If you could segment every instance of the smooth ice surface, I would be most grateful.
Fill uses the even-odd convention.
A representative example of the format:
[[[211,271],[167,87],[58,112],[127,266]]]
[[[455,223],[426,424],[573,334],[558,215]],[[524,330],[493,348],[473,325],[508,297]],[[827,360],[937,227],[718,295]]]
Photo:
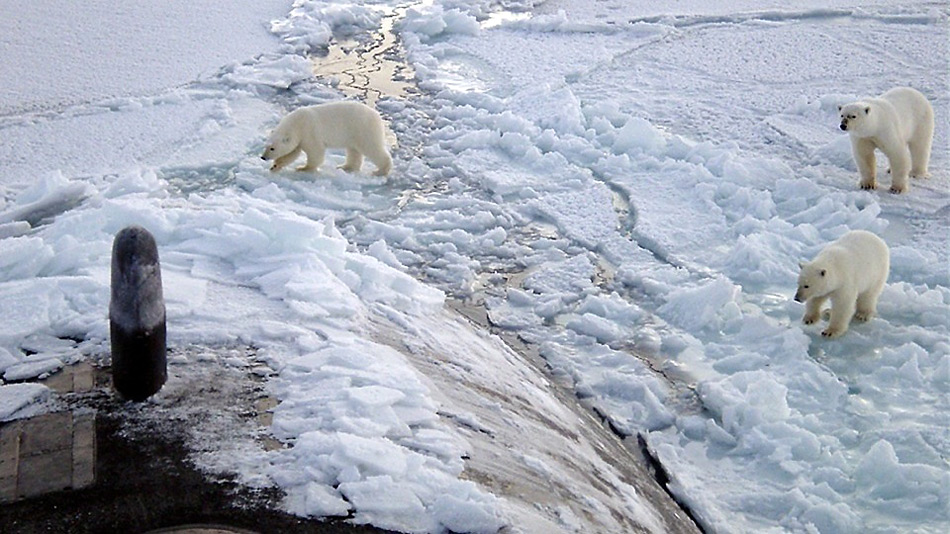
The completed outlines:
[[[123,105],[124,98],[149,94],[186,85],[201,77],[214,76],[219,69],[235,61],[242,61],[277,48],[268,30],[268,20],[282,16],[289,8],[291,0],[262,2],[247,0],[225,4],[206,0],[194,2],[169,2],[158,11],[151,3],[138,0],[121,4],[100,0],[85,2],[80,6],[64,6],[57,2],[42,0],[23,4],[6,3],[0,26],[0,70],[8,80],[16,76],[16,83],[4,83],[0,90],[0,116],[17,115],[26,112],[59,112],[96,101],[117,98],[116,105]]]
[[[599,440],[561,401],[549,381],[497,337],[445,310],[447,294],[484,307],[491,325],[531,345],[554,376],[635,445],[639,436],[670,476],[670,489],[708,532],[944,532],[950,503],[950,327],[948,6],[923,2],[684,2],[435,0],[405,3],[306,2],[171,3],[0,6],[0,72],[9,73],[0,92],[0,364],[5,382],[27,380],[108,351],[109,255],[114,234],[131,223],[146,227],[159,242],[170,345],[256,346],[257,368],[278,403],[269,432],[287,446],[273,451],[228,443],[199,456],[206,469],[235,473],[248,485],[278,485],[287,492],[286,509],[304,516],[338,516],[406,532],[616,532],[673,530],[645,492],[609,462]],[[388,51],[411,65],[416,89],[410,99],[382,98],[377,105],[399,142],[389,180],[334,170],[344,156],[337,150],[319,175],[268,172],[258,157],[267,131],[291,108],[342,98],[339,80],[315,80],[310,69],[329,45],[366,41],[382,27],[398,32],[402,48]],[[929,179],[913,179],[906,195],[860,190],[846,134],[837,129],[837,105],[907,84],[925,93],[936,108],[937,127]],[[810,259],[828,242],[855,228],[877,233],[891,247],[891,273],[874,318],[833,341],[820,338],[821,324],[802,326],[803,305],[793,302],[799,260]],[[42,410],[49,393],[30,383],[0,385],[0,420]]]

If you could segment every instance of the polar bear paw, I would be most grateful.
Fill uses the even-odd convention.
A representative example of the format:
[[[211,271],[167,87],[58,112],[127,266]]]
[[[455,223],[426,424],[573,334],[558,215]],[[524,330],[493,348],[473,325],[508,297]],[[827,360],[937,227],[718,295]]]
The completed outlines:
[[[833,328],[829,326],[829,327],[822,331],[821,335],[826,338],[836,338],[841,336],[847,329]]]

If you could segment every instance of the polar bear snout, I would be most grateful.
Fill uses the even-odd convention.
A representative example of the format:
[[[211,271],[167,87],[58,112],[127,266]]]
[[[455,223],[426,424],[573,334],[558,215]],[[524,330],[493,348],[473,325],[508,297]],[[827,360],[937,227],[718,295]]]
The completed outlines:
[[[840,123],[840,129],[844,131],[847,131],[848,129],[848,124],[846,119]]]
[[[801,293],[800,289],[799,291],[797,291],[794,297],[794,299],[795,301],[800,303],[805,301],[802,296]]]

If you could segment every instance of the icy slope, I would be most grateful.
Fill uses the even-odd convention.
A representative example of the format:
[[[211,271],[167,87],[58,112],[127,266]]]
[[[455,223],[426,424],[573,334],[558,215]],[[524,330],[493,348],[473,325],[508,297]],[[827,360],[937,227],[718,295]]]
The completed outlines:
[[[440,17],[448,29],[437,36],[404,34],[411,60],[426,87],[436,91],[431,135],[419,143],[432,166],[432,181],[446,180],[449,188],[407,207],[387,224],[367,223],[356,239],[398,242],[396,256],[459,294],[485,298],[492,321],[539,345],[543,356],[623,432],[643,435],[674,477],[674,489],[711,531],[939,531],[945,526],[948,497],[947,405],[948,363],[947,129],[937,132],[930,180],[916,182],[906,196],[859,192],[846,138],[836,131],[836,105],[902,83],[921,88],[934,102],[940,124],[947,123],[946,8],[843,6],[841,10],[723,14],[676,13],[671,25],[645,22],[634,9],[614,5],[591,18],[587,3],[554,2],[533,18],[504,23],[473,36],[452,30],[439,6],[410,13],[407,32]],[[821,340],[818,328],[800,326],[802,307],[791,301],[798,263],[849,229],[867,229],[883,235],[892,247],[893,269],[877,318],[835,343]],[[478,7],[468,10],[474,20],[485,15]]]

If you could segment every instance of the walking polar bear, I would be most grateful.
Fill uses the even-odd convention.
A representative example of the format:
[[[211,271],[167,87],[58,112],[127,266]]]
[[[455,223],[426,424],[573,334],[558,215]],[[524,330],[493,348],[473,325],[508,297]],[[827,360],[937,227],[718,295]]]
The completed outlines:
[[[810,325],[821,317],[821,306],[830,298],[832,305],[828,327],[821,334],[826,337],[838,337],[846,332],[852,318],[862,322],[870,319],[876,312],[876,305],[889,273],[889,249],[884,241],[872,233],[855,229],[828,245],[810,262],[802,262],[795,300],[806,304],[803,322]]]
[[[385,130],[383,122],[377,111],[361,103],[350,101],[341,101],[300,108],[290,113],[282,119],[270,136],[262,156],[262,160],[274,160],[271,171],[278,171],[295,160],[302,152],[306,154],[307,160],[305,165],[296,169],[300,171],[314,171],[322,166],[327,148],[346,148],[346,161],[340,168],[348,172],[358,172],[361,168],[364,155],[376,165],[376,176],[386,176],[392,168],[392,160],[385,145]]]
[[[888,157],[891,177],[891,193],[902,193],[908,189],[908,176],[927,177],[934,129],[934,113],[931,105],[923,94],[909,87],[899,87],[890,90],[878,97],[839,106],[841,130],[849,131],[852,147],[852,152],[860,173],[860,188],[873,190],[876,186],[876,172],[875,149],[880,149]]]

